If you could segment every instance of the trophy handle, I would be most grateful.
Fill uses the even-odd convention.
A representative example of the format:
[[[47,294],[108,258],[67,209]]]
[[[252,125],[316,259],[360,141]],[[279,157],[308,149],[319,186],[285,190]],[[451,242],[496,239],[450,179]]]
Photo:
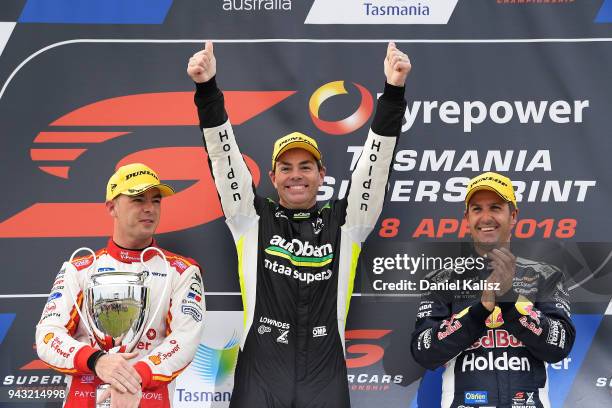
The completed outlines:
[[[168,262],[166,257],[164,253],[159,248],[153,247],[149,247],[142,251],[140,258],[145,271],[150,272],[146,266],[144,262],[144,257],[145,253],[151,250],[157,251],[164,261],[164,265],[166,274],[166,279],[163,291],[161,295],[160,299],[164,299],[170,282],[170,271],[168,267]],[[145,329],[142,331],[145,333],[150,329],[160,309],[162,302],[160,301],[157,306]]]
[[[76,298],[70,286],[71,285],[66,285],[68,292],[80,318],[80,320],[83,324],[86,329],[91,340],[95,339],[92,329],[90,328],[86,318],[82,314],[80,308],[77,303]],[[97,258],[94,251],[87,247],[81,247],[74,251],[71,256],[68,262],[71,264],[76,254],[82,251],[90,252],[94,260],[91,265],[88,269],[94,267],[94,271],[97,263]],[[86,292],[85,288],[83,289],[84,297],[83,302],[86,302],[85,296]]]

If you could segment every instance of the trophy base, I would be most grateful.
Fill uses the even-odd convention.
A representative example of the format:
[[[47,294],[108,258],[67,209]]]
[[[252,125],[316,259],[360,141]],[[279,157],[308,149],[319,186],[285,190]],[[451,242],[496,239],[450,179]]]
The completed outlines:
[[[110,388],[110,384],[100,384],[96,389],[96,408],[110,408],[111,406],[111,401],[110,396],[105,400],[101,402],[98,402],[101,396],[106,390]]]

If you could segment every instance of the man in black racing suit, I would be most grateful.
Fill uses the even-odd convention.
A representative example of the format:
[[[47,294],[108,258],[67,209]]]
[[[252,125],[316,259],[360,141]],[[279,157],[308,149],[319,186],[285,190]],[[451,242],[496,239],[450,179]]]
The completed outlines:
[[[465,216],[474,242],[468,255],[475,259],[480,257],[481,267],[462,274],[448,269],[436,270],[428,275],[431,290],[425,293],[418,309],[415,327],[411,341],[411,351],[416,361],[424,367],[432,370],[444,364],[441,407],[549,408],[548,387],[546,363],[558,362],[569,354],[575,338],[575,329],[570,319],[570,303],[562,272],[554,266],[513,256],[509,249],[511,231],[516,223],[518,210],[511,180],[502,175],[489,172],[479,175],[470,181],[467,188]],[[472,285],[485,281],[483,288]]]
[[[318,146],[314,140],[298,132],[283,137],[275,142],[270,177],[279,195],[279,203],[256,195],[251,175],[240,152],[224,107],[224,96],[215,83],[216,62],[211,41],[189,60],[187,71],[196,84],[195,98],[209,163],[226,220],[236,243],[240,284],[244,310],[244,328],[230,407],[312,408],[317,407],[341,408],[350,406],[344,348],[344,331],[361,244],[374,227],[381,212],[394,151],[405,111],[404,84],[411,67],[407,56],[390,43],[384,65],[387,82],[377,107],[368,137],[351,179],[351,186],[345,198],[317,207],[316,195],[325,173]]]

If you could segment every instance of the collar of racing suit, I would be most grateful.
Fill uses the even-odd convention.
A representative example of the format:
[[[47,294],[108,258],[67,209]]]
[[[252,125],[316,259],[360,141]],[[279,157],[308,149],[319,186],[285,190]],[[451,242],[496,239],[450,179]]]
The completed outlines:
[[[141,256],[142,251],[147,248],[137,249],[131,249],[123,248],[119,246],[110,237],[107,246],[107,251],[109,255],[120,262],[127,263],[140,262]],[[144,257],[144,261],[148,261],[158,254],[157,251],[148,251]],[[156,239],[153,239],[149,247],[157,247]]]
[[[307,220],[316,215],[320,212],[316,204],[312,207],[308,209],[292,209],[286,208],[279,204],[277,206],[277,212],[281,212],[290,219],[294,221]]]

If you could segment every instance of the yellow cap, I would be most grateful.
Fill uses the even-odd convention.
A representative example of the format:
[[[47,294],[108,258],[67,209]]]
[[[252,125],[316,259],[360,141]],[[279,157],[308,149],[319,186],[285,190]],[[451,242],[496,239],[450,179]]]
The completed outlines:
[[[121,167],[112,175],[107,184],[106,197],[107,202],[122,194],[131,196],[140,194],[151,188],[158,188],[162,196],[169,196],[175,193],[171,187],[165,184],[160,183],[159,177],[152,169],[145,165],[140,163],[132,163]]]
[[[313,139],[299,132],[294,132],[280,138],[275,142],[272,157],[272,167],[273,171],[278,157],[288,150],[296,148],[300,148],[306,150],[314,156],[316,160],[320,162],[322,155],[318,148],[317,142]]]
[[[471,198],[474,193],[481,190],[489,190],[494,192],[507,202],[513,203],[514,207],[518,208],[513,186],[511,181],[509,178],[494,172],[486,172],[471,179],[468,184],[465,200],[466,209]]]

